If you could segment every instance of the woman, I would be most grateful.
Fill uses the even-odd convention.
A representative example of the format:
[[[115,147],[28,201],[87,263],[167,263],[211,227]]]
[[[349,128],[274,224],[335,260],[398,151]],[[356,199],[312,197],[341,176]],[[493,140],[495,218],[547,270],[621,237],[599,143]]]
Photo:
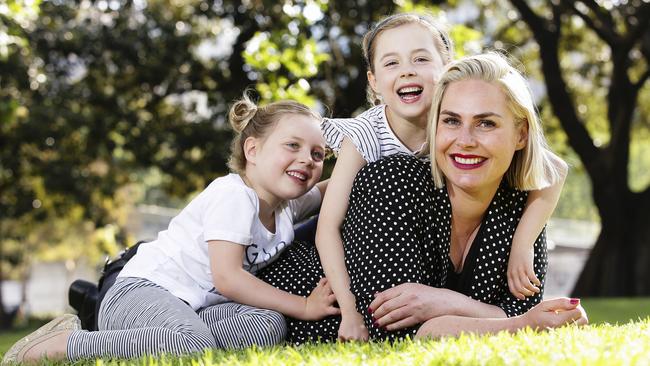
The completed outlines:
[[[526,326],[537,328],[556,327],[570,322],[587,323],[587,318],[577,299],[560,299],[541,302],[543,292],[519,301],[508,290],[506,271],[512,238],[525,205],[527,194],[524,190],[539,189],[554,183],[560,174],[552,163],[529,89],[523,77],[499,54],[485,54],[457,60],[447,67],[437,86],[430,115],[430,158],[435,165],[401,154],[368,165],[357,174],[350,197],[350,204],[342,230],[351,291],[355,295],[357,309],[365,314],[365,322],[372,339],[393,338],[411,335],[434,337],[468,331],[479,333],[519,329]],[[272,284],[293,293],[307,295],[323,274],[314,249],[299,245],[292,248],[260,277]],[[335,339],[339,318],[331,317],[319,322],[304,322],[288,318],[288,340],[297,344],[305,341]],[[545,232],[535,242],[535,272],[543,284],[547,265]]]

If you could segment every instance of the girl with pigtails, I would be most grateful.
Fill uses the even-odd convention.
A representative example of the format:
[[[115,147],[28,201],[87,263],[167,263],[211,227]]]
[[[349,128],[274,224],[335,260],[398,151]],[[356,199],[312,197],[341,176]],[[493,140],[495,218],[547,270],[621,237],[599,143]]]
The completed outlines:
[[[140,245],[136,254],[126,265],[102,301],[98,319],[98,331],[81,330],[79,319],[71,314],[59,317],[18,342],[5,355],[3,364],[20,363],[44,358],[73,360],[98,357],[130,358],[160,353],[185,354],[209,348],[241,348],[253,345],[264,346],[274,345],[284,340],[286,327],[282,314],[305,320],[316,320],[340,312],[333,306],[334,296],[324,278],[307,297],[292,295],[269,285],[255,277],[256,272],[270,263],[294,240],[293,223],[314,213],[319,207],[326,183],[320,181],[326,145],[319,128],[321,117],[304,105],[291,101],[276,102],[259,108],[245,95],[230,110],[229,119],[235,133],[229,165],[233,173],[216,179],[178,214],[154,241]]]

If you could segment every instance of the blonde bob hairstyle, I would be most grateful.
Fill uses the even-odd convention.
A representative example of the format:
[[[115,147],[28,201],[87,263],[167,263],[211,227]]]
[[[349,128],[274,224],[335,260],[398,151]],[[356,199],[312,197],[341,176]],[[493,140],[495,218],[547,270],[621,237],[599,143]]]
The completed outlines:
[[[537,190],[554,184],[560,180],[563,174],[555,160],[559,159],[549,150],[531,93],[527,82],[521,73],[511,65],[503,55],[495,52],[490,52],[483,54],[465,57],[447,65],[435,89],[430,114],[428,139],[429,143],[428,151],[432,162],[432,175],[435,186],[441,189],[444,185],[444,175],[435,162],[435,138],[441,103],[447,88],[451,83],[466,80],[481,80],[499,86],[506,96],[508,105],[515,119],[516,125],[527,124],[528,130],[528,135],[525,147],[515,152],[513,159],[505,175],[506,182],[512,187],[521,190]]]
[[[231,171],[243,175],[245,171],[247,161],[244,152],[244,143],[248,137],[263,138],[267,137],[280,119],[285,115],[296,114],[311,117],[318,123],[322,122],[322,117],[317,113],[305,105],[297,102],[288,100],[275,102],[264,106],[259,106],[253,102],[246,91],[241,99],[237,100],[231,107],[229,111],[229,122],[235,133],[231,145],[231,152],[228,164]]]
[[[374,60],[376,45],[376,41],[379,35],[388,30],[396,28],[400,26],[414,23],[422,26],[429,31],[434,41],[435,46],[442,59],[443,64],[447,64],[454,58],[454,45],[445,28],[436,22],[433,17],[425,14],[409,13],[397,13],[389,16],[383,19],[364,35],[362,42],[363,57],[368,70],[374,74],[375,70]],[[378,95],[377,95],[368,84],[366,91],[368,102],[372,105],[378,105],[382,103]]]

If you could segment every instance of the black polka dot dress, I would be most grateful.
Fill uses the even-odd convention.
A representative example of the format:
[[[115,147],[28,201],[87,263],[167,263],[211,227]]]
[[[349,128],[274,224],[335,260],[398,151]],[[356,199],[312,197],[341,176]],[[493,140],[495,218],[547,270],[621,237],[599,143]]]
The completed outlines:
[[[374,326],[372,318],[367,309],[374,298],[374,294],[403,283],[412,282],[435,287],[448,287],[480,301],[501,307],[508,316],[520,315],[542,300],[542,292],[521,302],[508,291],[506,272],[512,238],[526,201],[527,193],[501,186],[490,205],[466,259],[461,273],[454,273],[449,256],[451,221],[451,208],[446,188],[436,189],[431,180],[429,164],[409,155],[397,154],[367,165],[358,172],[351,192],[349,207],[342,228],[342,234],[351,290],[356,298],[358,311],[363,315],[371,338],[377,340],[387,339],[392,340],[414,335],[419,326],[388,332]],[[300,242],[293,245],[275,262],[258,274],[263,280],[290,293],[307,296],[324,275],[314,244]],[[287,317],[288,332],[287,341],[296,344],[314,341],[331,341],[336,340],[340,316],[334,316],[318,321],[302,321]],[[535,271],[543,285],[547,264],[545,235],[543,231],[535,244]]]

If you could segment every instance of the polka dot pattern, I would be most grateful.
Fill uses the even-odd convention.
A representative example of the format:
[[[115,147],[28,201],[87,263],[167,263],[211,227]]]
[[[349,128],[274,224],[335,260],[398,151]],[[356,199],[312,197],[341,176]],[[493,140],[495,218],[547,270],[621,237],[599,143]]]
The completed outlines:
[[[451,268],[449,254],[451,223],[451,205],[445,188],[436,189],[431,180],[429,164],[409,155],[398,154],[367,165],[357,174],[350,196],[350,203],[342,229],[342,234],[351,290],[356,297],[358,310],[364,317],[372,340],[395,339],[414,335],[418,327],[389,332],[376,328],[367,309],[375,293],[409,281],[436,287],[445,287]],[[466,259],[455,290],[480,301],[501,307],[509,317],[525,312],[541,300],[541,293],[520,302],[508,290],[506,274],[508,258],[513,235],[526,203],[527,193],[510,189],[502,184],[491,204]],[[259,274],[266,282],[291,293],[307,296],[323,274],[315,247],[306,243],[298,243],[293,245],[276,261]],[[288,318],[288,341],[296,344],[316,340],[331,341],[336,339],[340,317],[329,317],[321,321],[309,322]],[[547,266],[546,239],[543,231],[535,244],[535,270],[543,285]]]

